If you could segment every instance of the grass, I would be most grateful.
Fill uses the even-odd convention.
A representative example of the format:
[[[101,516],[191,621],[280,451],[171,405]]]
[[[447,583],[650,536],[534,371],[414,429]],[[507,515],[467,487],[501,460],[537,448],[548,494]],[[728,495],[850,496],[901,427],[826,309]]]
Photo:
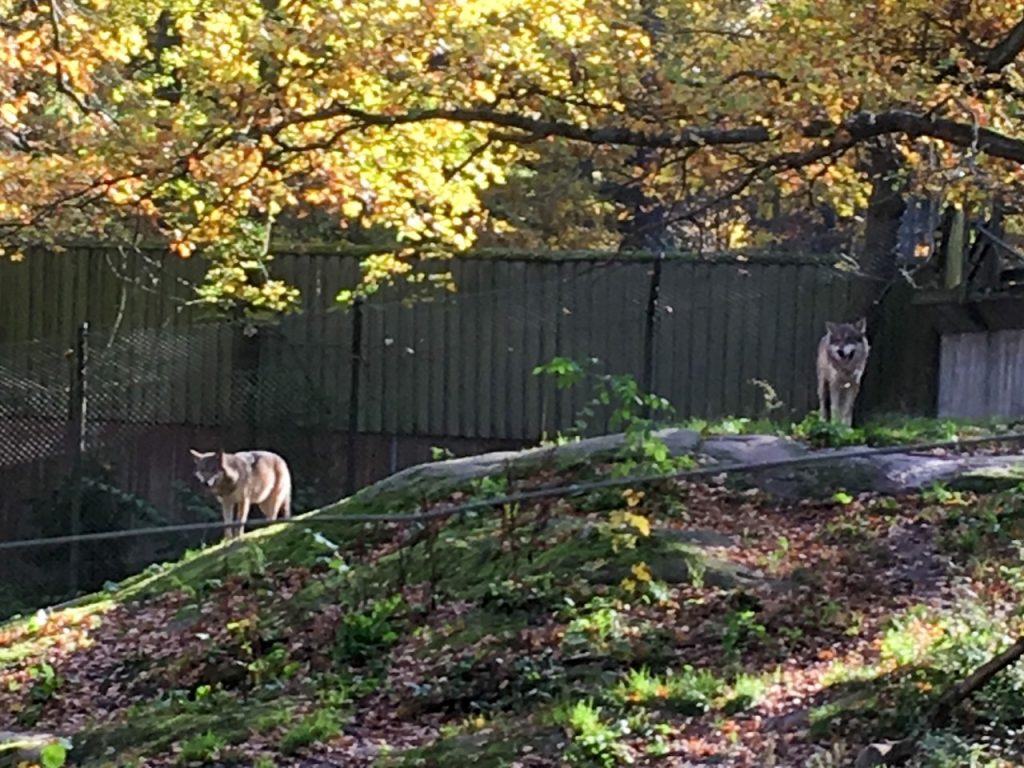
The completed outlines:
[[[859,427],[851,428],[822,421],[815,411],[796,423],[737,417],[729,417],[716,420],[694,419],[684,422],[680,426],[697,431],[706,436],[719,435],[750,435],[757,434],[794,437],[818,447],[835,447],[851,445],[885,446],[926,442],[945,442],[960,438],[996,435],[1016,430],[1022,425],[993,420],[976,422],[895,415],[881,415],[872,418]]]
[[[280,751],[286,755],[293,755],[301,748],[317,743],[328,741],[340,733],[342,722],[342,715],[333,709],[323,708],[310,713],[297,723],[285,734],[280,743]]]

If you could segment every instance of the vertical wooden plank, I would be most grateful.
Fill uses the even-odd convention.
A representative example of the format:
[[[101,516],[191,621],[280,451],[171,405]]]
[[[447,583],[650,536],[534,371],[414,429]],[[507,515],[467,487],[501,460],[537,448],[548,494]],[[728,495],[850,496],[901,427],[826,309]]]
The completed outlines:
[[[431,338],[430,330],[433,326],[433,315],[436,311],[436,305],[432,303],[418,303],[409,310],[413,319],[414,337],[413,371],[415,396],[416,400],[412,433],[418,435],[427,435],[431,433],[431,376],[434,363],[435,340]]]
[[[1024,415],[1024,330],[1017,330],[1012,332],[1012,349],[1007,356],[1013,367],[1013,379],[1010,384],[1012,396],[1010,407],[1010,415],[1016,419]]]
[[[322,289],[319,271],[319,255],[303,254],[296,257],[297,274],[298,282],[312,310],[301,315],[304,327],[299,366],[303,375],[300,380],[306,406],[302,411],[303,424],[316,424],[322,407],[323,357],[318,353],[323,343],[322,332]],[[275,409],[280,407],[275,404]]]
[[[559,277],[559,262],[555,260],[541,262],[539,266],[539,282],[536,290],[539,300],[538,319],[539,351],[538,364],[547,362],[556,357],[560,342]],[[559,408],[557,390],[553,380],[549,377],[530,376],[538,386],[541,407],[538,416],[539,432],[552,436],[557,430],[555,417]]]
[[[1014,351],[1013,338],[1015,332],[1006,330],[990,333],[992,343],[989,348],[988,368],[989,372],[988,379],[992,382],[993,390],[990,401],[989,415],[1000,417],[1009,417],[1012,413],[1013,391],[1014,382],[1013,369],[1014,362],[1013,355]]]
[[[337,254],[321,256],[323,267],[322,273],[324,302],[322,312],[322,346],[320,354],[322,359],[322,398],[327,407],[327,413],[323,414],[320,421],[323,428],[336,428],[344,402],[340,384],[343,378],[340,354],[344,329],[343,315],[339,310],[334,299],[342,286],[342,276],[341,257]]]
[[[710,306],[707,344],[708,354],[708,382],[707,389],[708,405],[706,412],[709,417],[716,418],[728,415],[725,395],[727,354],[729,345],[728,332],[728,319],[732,309],[729,294],[729,268],[721,263],[710,264]]]
[[[689,370],[692,387],[691,404],[691,414],[696,417],[709,417],[710,405],[708,390],[709,384],[709,340],[710,314],[712,310],[711,295],[711,278],[710,265],[706,262],[701,262],[694,265],[693,301],[691,305],[689,337],[692,352]]]
[[[383,312],[381,308],[381,302],[370,300],[363,307],[363,334],[361,371],[363,376],[363,382],[360,393],[360,431],[373,433],[382,431],[382,419],[384,379],[383,353],[385,349],[385,339]]]
[[[492,364],[493,368],[491,408],[495,410],[491,423],[490,437],[503,438],[510,436],[511,432],[512,391],[515,386],[510,367],[512,329],[510,319],[513,312],[512,299],[514,292],[511,270],[506,261],[493,261],[488,264],[492,274],[493,299],[489,303],[493,343]]]
[[[527,324],[525,319],[526,283],[525,264],[521,261],[511,261],[509,265],[509,283],[512,288],[510,292],[508,335],[508,366],[509,380],[508,437],[522,439],[528,437],[526,414],[526,389],[527,383],[524,371],[526,364],[525,338],[527,331]]]
[[[447,422],[444,412],[446,402],[445,395],[446,386],[444,367],[449,354],[450,346],[447,337],[447,305],[450,300],[444,297],[431,305],[429,339],[430,345],[430,434],[441,436],[446,434]]]
[[[540,268],[536,263],[526,262],[524,266],[524,289],[525,299],[523,307],[524,321],[524,351],[522,376],[524,383],[525,396],[524,437],[531,441],[539,438],[541,430],[540,417],[542,407],[541,398],[541,383],[538,377],[532,375],[533,368],[543,362],[541,355],[540,336],[543,331],[543,323],[540,291],[542,282]]]
[[[460,416],[463,402],[460,371],[463,361],[464,350],[461,342],[460,315],[456,297],[447,302],[445,318],[446,353],[444,359],[444,368],[445,436],[459,436],[461,432]]]
[[[403,405],[399,396],[399,366],[400,336],[398,328],[400,303],[390,298],[379,307],[382,338],[378,353],[382,370],[381,403],[381,430],[388,435],[397,434],[399,412]]]
[[[764,309],[763,293],[765,269],[762,265],[750,265],[740,270],[740,280],[744,296],[741,303],[742,323],[741,335],[743,340],[741,357],[740,394],[740,413],[753,419],[766,415],[763,389],[751,382],[758,378],[759,346],[762,341],[761,331]]]
[[[474,298],[476,317],[475,326],[478,364],[480,368],[474,373],[476,380],[476,398],[478,415],[477,426],[477,434],[482,437],[492,437],[494,433],[495,407],[494,390],[497,382],[494,367],[495,351],[494,320],[496,303],[494,261],[488,260],[477,262],[478,277],[477,294]]]
[[[397,340],[396,347],[399,407],[396,414],[396,433],[400,435],[413,435],[416,417],[417,403],[415,368],[417,360],[416,353],[417,342],[414,312],[412,307],[399,304],[397,308]]]
[[[743,335],[743,321],[747,303],[739,265],[732,263],[724,263],[719,267],[722,271],[722,281],[727,291],[725,305],[727,309],[725,321],[725,347],[723,385],[723,416],[742,415],[742,392],[745,387],[742,366],[744,340]]]
[[[796,281],[797,267],[791,264],[783,264],[778,267],[777,275],[775,311],[778,319],[774,348],[773,370],[778,393],[791,417],[797,419],[802,418],[802,405],[797,399],[793,361],[796,353],[795,337],[797,324],[798,296]]]
[[[487,375],[480,365],[481,353],[479,340],[480,328],[479,324],[480,286],[479,261],[471,258],[460,261],[461,286],[458,304],[456,308],[460,319],[460,353],[457,366],[460,385],[460,396],[458,407],[460,412],[459,425],[459,433],[464,436],[474,437],[480,434],[479,425],[481,420],[477,381]]]
[[[655,361],[653,382],[654,392],[667,399],[675,405],[673,394],[673,376],[676,354],[676,348],[673,319],[673,307],[674,297],[679,294],[674,283],[678,274],[677,263],[666,259],[662,265],[661,283],[659,290],[659,299],[654,330],[654,345]]]
[[[695,349],[691,332],[694,319],[696,264],[690,260],[679,264],[676,270],[675,288],[676,292],[672,304],[673,309],[671,321],[674,327],[673,335],[675,350],[673,398],[679,417],[688,419],[697,415],[694,397],[694,372],[695,368],[694,353]]]
[[[807,413],[813,401],[815,388],[814,377],[814,356],[817,342],[815,310],[816,278],[817,267],[810,265],[803,265],[798,268],[798,304],[800,309],[795,349],[791,358],[797,378],[797,395],[795,400],[801,413]]]
[[[354,362],[352,343],[352,330],[354,314],[350,307],[338,313],[338,335],[339,347],[337,365],[338,389],[339,394],[337,410],[334,423],[337,430],[345,432],[349,429],[349,411],[351,396],[351,369]],[[339,256],[340,276],[339,288],[355,286],[360,274],[359,260],[352,256]]]
[[[786,395],[776,373],[780,315],[790,310],[778,303],[780,267],[776,264],[769,264],[759,268],[759,293],[755,315],[758,323],[756,354],[756,377],[765,381],[776,390],[778,397],[783,400],[785,407],[791,404],[784,399]],[[776,418],[783,417],[785,413],[774,412],[771,417]],[[761,393],[757,391],[758,405],[761,401]]]
[[[579,361],[586,356],[580,354],[580,339],[577,329],[575,314],[577,293],[573,286],[578,286],[578,292],[586,291],[586,285],[577,280],[581,266],[585,269],[590,266],[587,262],[557,262],[556,267],[556,276],[553,311],[556,325],[556,339],[552,356],[565,357]],[[554,408],[548,425],[552,435],[564,433],[572,426],[574,403],[572,389],[560,389],[555,386]]]

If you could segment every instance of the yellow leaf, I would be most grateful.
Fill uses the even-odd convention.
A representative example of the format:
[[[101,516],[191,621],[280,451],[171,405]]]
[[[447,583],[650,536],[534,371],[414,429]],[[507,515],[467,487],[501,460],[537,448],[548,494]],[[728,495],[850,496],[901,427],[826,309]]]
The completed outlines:
[[[626,517],[628,524],[639,532],[643,536],[650,536],[650,522],[648,518],[642,515],[630,513]]]
[[[0,116],[8,123],[13,125],[17,123],[19,118],[19,110],[13,104],[5,103],[0,108]]]
[[[641,582],[646,583],[652,582],[653,578],[646,563],[641,562],[635,564],[631,567],[631,571],[636,579]]]

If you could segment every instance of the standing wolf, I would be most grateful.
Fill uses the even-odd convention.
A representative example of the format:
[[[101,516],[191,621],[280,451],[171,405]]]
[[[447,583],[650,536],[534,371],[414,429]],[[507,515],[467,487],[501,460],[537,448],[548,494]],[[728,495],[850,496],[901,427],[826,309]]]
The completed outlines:
[[[231,539],[241,536],[252,504],[257,505],[268,519],[275,521],[280,513],[286,518],[290,515],[291,495],[292,489],[290,471],[284,459],[275,453],[260,450],[231,453],[220,451],[206,453],[190,450],[195,462],[195,475],[203,485],[210,489],[220,502],[225,524],[224,539]]]
[[[866,319],[862,318],[853,323],[840,323],[826,322],[826,333],[819,342],[817,361],[817,377],[821,419],[851,426],[854,405],[866,366],[870,348],[866,335]]]

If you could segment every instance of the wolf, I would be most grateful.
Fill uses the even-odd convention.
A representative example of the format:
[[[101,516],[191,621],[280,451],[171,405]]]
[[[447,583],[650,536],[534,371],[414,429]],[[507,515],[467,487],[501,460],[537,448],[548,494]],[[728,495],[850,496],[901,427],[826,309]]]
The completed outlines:
[[[817,380],[821,419],[851,426],[854,404],[858,394],[870,351],[870,347],[866,335],[866,318],[861,318],[852,323],[842,323],[826,322],[826,332],[819,342],[817,358]]]
[[[256,504],[268,519],[275,521],[280,514],[286,519],[290,514],[292,486],[290,470],[282,457],[272,452],[259,450],[230,453],[221,450],[206,453],[189,449],[195,462],[195,477],[217,497],[222,507],[225,541],[242,536],[251,505]]]

